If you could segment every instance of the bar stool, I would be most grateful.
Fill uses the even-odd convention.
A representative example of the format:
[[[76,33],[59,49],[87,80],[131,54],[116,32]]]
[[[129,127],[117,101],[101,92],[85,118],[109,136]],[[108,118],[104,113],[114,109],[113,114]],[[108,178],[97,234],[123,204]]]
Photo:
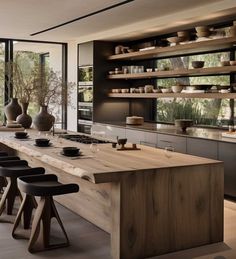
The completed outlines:
[[[15,160],[19,160],[21,159],[17,156],[11,156],[5,155],[7,156],[1,156],[0,154],[0,161],[4,161]],[[3,188],[7,186],[7,181],[5,177],[0,176],[0,193],[3,193]],[[1,155],[1,150],[0,153]]]
[[[32,253],[61,247],[65,247],[69,245],[69,240],[65,230],[62,222],[60,218],[53,200],[53,196],[58,195],[62,195],[70,193],[74,193],[79,191],[79,186],[76,184],[63,184],[59,182],[57,176],[52,174],[47,175],[29,176],[24,176],[17,179],[19,189],[24,193],[27,193],[23,201],[16,219],[15,223],[19,222],[22,214],[27,208],[26,204],[27,196],[39,196],[40,198],[37,209],[36,209],[32,224],[32,228],[29,242],[28,247],[28,251]],[[66,241],[65,243],[55,244],[50,244],[50,232],[51,220],[54,216],[58,222],[65,237]],[[16,228],[14,225],[13,237],[15,237],[14,233]],[[41,220],[42,222],[42,228],[41,225]]]
[[[43,174],[45,173],[45,169],[40,167],[36,168],[31,168],[28,166],[28,162],[24,160],[12,160],[7,161],[0,161],[0,176],[8,179],[8,182],[0,201],[0,216],[1,216],[6,206],[7,210],[7,215],[12,215],[12,212],[15,200],[18,195],[22,201],[22,197],[17,186],[17,178],[21,176],[28,175],[39,174]],[[7,207],[6,205],[7,202]]]
[[[0,156],[8,156],[8,153],[4,151],[0,151]]]

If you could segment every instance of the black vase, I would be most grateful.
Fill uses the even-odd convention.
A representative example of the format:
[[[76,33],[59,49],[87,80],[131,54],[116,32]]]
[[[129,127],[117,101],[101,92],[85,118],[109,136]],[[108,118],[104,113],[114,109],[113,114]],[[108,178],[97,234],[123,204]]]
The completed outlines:
[[[41,106],[40,109],[39,113],[36,115],[33,121],[33,124],[35,128],[39,131],[49,131],[52,127],[55,121],[55,117],[53,115],[49,114],[47,110],[47,106]]]
[[[22,114],[19,115],[16,119],[17,123],[21,124],[23,128],[24,127],[26,129],[30,128],[32,123],[32,119],[30,115],[27,114],[27,111],[29,103],[21,103],[22,110]]]
[[[6,116],[8,122],[15,121],[18,115],[20,115],[22,112],[21,106],[19,105],[18,100],[17,98],[12,98],[10,102],[10,103],[7,104],[4,108],[4,112]]]

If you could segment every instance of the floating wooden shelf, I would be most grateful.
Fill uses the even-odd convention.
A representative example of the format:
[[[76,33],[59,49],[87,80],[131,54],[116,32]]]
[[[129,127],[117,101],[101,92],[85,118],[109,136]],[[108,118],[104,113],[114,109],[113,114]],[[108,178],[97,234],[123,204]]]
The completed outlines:
[[[109,75],[108,78],[111,79],[134,79],[155,78],[168,78],[172,77],[189,76],[200,75],[198,76],[205,75],[213,75],[226,74],[234,72],[236,72],[236,66],[224,66],[220,67],[211,67],[207,68],[187,69],[170,70],[166,71],[148,72],[141,73],[131,74],[125,74]]]
[[[109,56],[107,60],[135,60],[150,59],[164,57],[181,55],[198,53],[201,52],[207,52],[217,50],[223,50],[231,47],[235,45],[236,43],[236,37],[224,37],[226,38],[215,39],[211,39],[204,41],[196,41],[178,45],[174,46],[164,47],[156,47],[155,49],[140,51],[116,55]]]
[[[236,93],[128,93],[124,94],[120,93],[111,93],[110,92],[109,97],[116,98],[208,98],[213,99],[211,98],[218,99],[236,99]]]

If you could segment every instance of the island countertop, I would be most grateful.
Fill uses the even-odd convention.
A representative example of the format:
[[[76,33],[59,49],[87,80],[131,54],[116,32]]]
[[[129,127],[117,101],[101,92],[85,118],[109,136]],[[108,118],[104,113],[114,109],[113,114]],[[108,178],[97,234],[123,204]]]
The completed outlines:
[[[73,175],[77,176],[95,183],[102,183],[115,181],[119,181],[122,173],[128,173],[140,171],[146,171],[155,169],[179,167],[195,165],[202,165],[206,164],[221,163],[219,161],[173,152],[169,158],[163,149],[156,149],[144,146],[141,146],[141,150],[123,151],[118,151],[109,144],[98,144],[99,150],[96,154],[93,154],[90,149],[90,145],[73,142],[60,138],[51,137],[52,146],[44,148],[35,146],[35,138],[39,137],[34,130],[29,131],[30,138],[26,140],[21,140],[14,138],[14,132],[0,133],[0,142],[18,151],[26,154],[31,157],[54,166],[55,167]],[[79,147],[83,155],[79,158],[70,158],[59,154],[64,146],[74,146]]]
[[[95,155],[91,152],[90,145],[82,144],[63,139],[52,138],[52,147],[42,148],[34,146],[34,139],[39,137],[34,130],[29,131],[30,138],[26,140],[15,139],[13,132],[0,133],[0,142],[2,148],[27,160],[31,166],[43,166],[47,173],[57,174],[61,183],[77,183],[80,187],[80,192],[53,197],[60,203],[110,234],[111,240],[111,255],[113,259],[131,259],[144,258],[199,246],[223,241],[223,209],[224,187],[224,175],[223,162],[174,152],[167,156],[164,150],[143,146],[139,146],[142,150],[128,151],[118,151],[112,148],[111,144],[98,144],[99,150]],[[62,156],[60,152],[64,146],[76,146],[80,148],[84,155],[77,159],[73,159]]]

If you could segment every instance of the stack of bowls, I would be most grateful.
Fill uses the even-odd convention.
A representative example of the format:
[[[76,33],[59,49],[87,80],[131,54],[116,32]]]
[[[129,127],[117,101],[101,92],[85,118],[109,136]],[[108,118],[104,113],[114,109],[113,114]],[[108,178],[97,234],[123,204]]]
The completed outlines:
[[[189,32],[187,31],[179,31],[178,33],[177,31],[178,38],[182,39],[180,40],[183,41],[188,41],[190,38]]]
[[[234,25],[229,28],[229,36],[231,37],[235,37],[236,35],[236,25],[234,21]]]
[[[197,35],[196,33],[197,37],[209,37],[210,35],[210,31],[208,26],[197,26],[199,27],[195,27],[195,29],[197,33]]]
[[[176,45],[180,43],[180,42],[184,40],[180,37],[170,37],[168,38],[167,39],[167,40],[169,43],[176,44]]]

